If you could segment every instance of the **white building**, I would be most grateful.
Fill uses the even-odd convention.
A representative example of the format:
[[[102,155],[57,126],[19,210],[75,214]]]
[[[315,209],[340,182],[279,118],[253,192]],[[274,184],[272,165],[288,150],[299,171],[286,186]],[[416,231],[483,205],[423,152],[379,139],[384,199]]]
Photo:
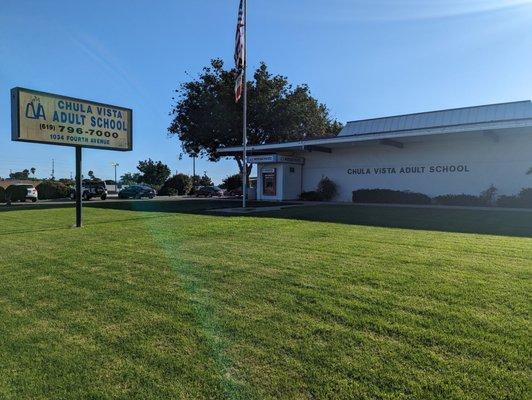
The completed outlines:
[[[352,190],[379,188],[420,192],[432,196],[444,194],[478,194],[493,184],[500,194],[515,194],[525,187],[532,187],[532,175],[526,173],[532,166],[532,103],[528,101],[516,102],[420,113],[348,122],[337,136],[292,142],[248,146],[248,161],[257,164],[257,199],[262,200],[288,200],[297,199],[302,191],[313,191],[322,177],[326,176],[338,184],[339,194],[336,201],[352,201]],[[243,151],[241,147],[220,148],[220,153],[228,155]]]

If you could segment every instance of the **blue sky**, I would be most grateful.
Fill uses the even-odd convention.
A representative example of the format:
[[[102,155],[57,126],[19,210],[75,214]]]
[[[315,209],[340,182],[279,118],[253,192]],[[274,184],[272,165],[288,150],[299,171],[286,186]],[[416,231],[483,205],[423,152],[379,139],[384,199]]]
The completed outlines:
[[[265,60],[272,72],[286,75],[292,83],[308,83],[315,97],[328,105],[333,116],[342,122],[356,119],[532,98],[532,0],[249,0],[248,61],[251,68]],[[11,142],[9,89],[20,86],[134,108],[134,151],[126,153],[86,149],[84,153],[84,174],[91,168],[101,178],[113,178],[112,162],[120,162],[119,173],[134,171],[138,160],[148,158],[165,162],[175,171],[192,173],[192,164],[188,156],[179,161],[180,141],[166,137],[173,92],[181,82],[194,76],[215,56],[231,62],[238,0],[98,0],[84,1],[0,0],[0,176],[6,177],[13,170],[36,167],[39,178],[49,176],[53,157],[58,177],[68,177],[74,169],[74,148]],[[206,171],[216,182],[237,170],[235,162],[230,160],[213,163],[198,159],[197,172]]]

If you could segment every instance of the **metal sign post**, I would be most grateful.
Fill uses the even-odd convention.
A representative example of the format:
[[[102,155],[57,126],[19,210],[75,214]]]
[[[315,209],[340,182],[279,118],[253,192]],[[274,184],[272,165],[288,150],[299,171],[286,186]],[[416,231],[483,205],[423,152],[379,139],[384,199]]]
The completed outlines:
[[[82,147],[77,145],[75,149],[76,159],[76,199],[75,197],[76,203],[76,227],[78,228],[82,226]]]

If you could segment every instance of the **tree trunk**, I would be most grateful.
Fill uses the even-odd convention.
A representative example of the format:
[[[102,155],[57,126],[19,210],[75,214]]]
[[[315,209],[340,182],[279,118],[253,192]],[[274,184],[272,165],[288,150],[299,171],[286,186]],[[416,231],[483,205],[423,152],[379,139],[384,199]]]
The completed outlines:
[[[236,157],[234,157],[237,163],[239,168],[240,174],[241,176],[243,173],[243,164],[242,157],[234,156]],[[250,175],[252,170],[253,164],[247,164],[247,177],[248,187],[249,185],[249,177]]]

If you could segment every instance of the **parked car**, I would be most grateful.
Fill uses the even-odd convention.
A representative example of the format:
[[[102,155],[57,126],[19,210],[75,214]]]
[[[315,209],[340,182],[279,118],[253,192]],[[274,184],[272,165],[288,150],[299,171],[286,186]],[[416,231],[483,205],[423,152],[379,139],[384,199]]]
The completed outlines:
[[[236,188],[238,189],[233,189],[227,192],[227,195],[233,197],[241,197],[243,194],[243,192],[241,188]]]
[[[81,191],[83,200],[87,201],[94,197],[98,197],[102,200],[106,200],[108,193],[106,185],[104,181],[97,181],[86,179],[82,181],[82,189]],[[75,201],[76,195],[76,189],[71,187],[70,194],[70,198]]]
[[[217,196],[215,197],[220,197],[223,195],[223,191],[219,187],[213,186],[203,186],[205,187],[200,187],[195,193],[196,197],[204,196],[205,197],[212,197]]]
[[[155,197],[156,193],[155,189],[151,188],[150,186],[144,185],[131,185],[121,190],[118,194],[118,198],[123,199],[127,199],[131,198],[135,199],[139,199],[143,197],[147,197],[151,199]]]

